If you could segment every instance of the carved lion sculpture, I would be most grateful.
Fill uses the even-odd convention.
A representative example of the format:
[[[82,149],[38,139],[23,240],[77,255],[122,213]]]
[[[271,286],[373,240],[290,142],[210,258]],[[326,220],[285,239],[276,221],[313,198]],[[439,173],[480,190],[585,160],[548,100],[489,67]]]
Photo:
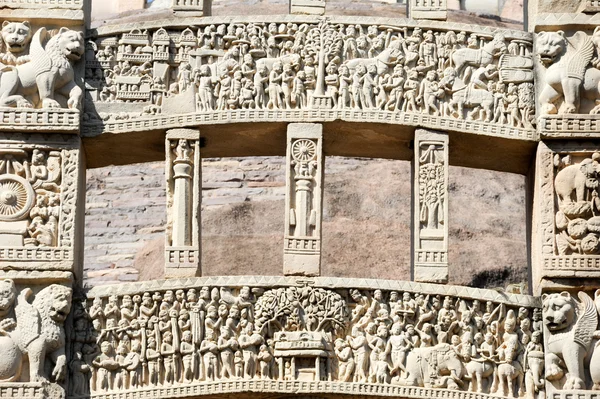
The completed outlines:
[[[83,34],[62,27],[57,34],[44,43],[48,35],[45,28],[40,28],[34,35],[31,45],[30,53],[32,61],[18,66],[5,68],[0,77],[0,106],[46,108],[56,108],[60,107],[79,108],[82,96],[82,89],[75,83],[72,63],[80,59],[84,52]]]
[[[537,37],[535,47],[540,61],[547,69],[540,97],[541,111],[545,114],[556,114],[559,110],[554,103],[563,96],[564,102],[561,112],[568,113],[578,113],[579,111],[581,97],[594,101],[600,98],[600,70],[593,68],[588,68],[596,48],[600,43],[600,31],[597,27],[592,37],[587,36],[584,32],[579,32],[567,41],[562,31],[554,32],[540,32]],[[595,107],[590,113],[600,113],[600,107]]]
[[[16,299],[14,309],[16,316],[16,325],[12,331],[0,330],[0,349],[3,353],[0,357],[0,379],[6,381],[18,380],[24,355],[29,359],[30,381],[46,381],[51,378],[55,381],[61,381],[66,375],[65,334],[63,324],[70,310],[71,302],[71,289],[60,285],[54,284],[45,288],[38,293],[31,304],[28,300],[32,294],[31,289],[25,288]],[[45,362],[48,356],[52,362]],[[0,282],[1,287],[5,282]]]
[[[568,292],[543,294],[544,334],[547,340],[546,359],[546,378],[550,381],[557,381],[563,378],[564,372],[562,364],[566,366],[566,380],[562,388],[566,390],[577,389],[586,389],[584,378],[584,359],[590,350],[592,339],[598,323],[598,315],[592,299],[586,294],[582,292],[578,294],[582,305],[578,305]]]
[[[2,38],[5,48],[3,54],[0,54],[0,63],[7,65],[15,65],[24,63],[30,60],[28,56],[29,45],[32,37],[31,25],[28,21],[18,22],[4,21],[2,25]]]

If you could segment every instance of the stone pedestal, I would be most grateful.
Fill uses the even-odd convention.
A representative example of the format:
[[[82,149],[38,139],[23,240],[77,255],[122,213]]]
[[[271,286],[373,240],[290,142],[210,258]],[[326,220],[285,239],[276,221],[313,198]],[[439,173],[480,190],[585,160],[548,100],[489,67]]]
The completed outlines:
[[[287,142],[287,165],[286,180],[287,184],[284,247],[284,275],[300,275],[315,276],[320,274],[323,176],[322,124],[293,123],[288,125]]]
[[[166,143],[167,208],[167,225],[165,263],[166,264],[165,275],[168,278],[188,277],[200,275],[201,258],[200,253],[200,219],[201,187],[200,134],[198,130],[190,129],[174,129],[167,132]]]
[[[444,283],[448,281],[448,199],[448,134],[420,129],[415,132],[415,154],[413,162],[414,176],[413,190],[414,196],[413,210],[414,224],[413,249],[413,272],[415,281]]]
[[[172,7],[174,11],[179,11],[194,12],[195,15],[200,16],[210,16],[212,7],[212,0],[172,0]]]
[[[422,19],[445,20],[447,19],[447,0],[408,0],[408,14],[411,19]]]

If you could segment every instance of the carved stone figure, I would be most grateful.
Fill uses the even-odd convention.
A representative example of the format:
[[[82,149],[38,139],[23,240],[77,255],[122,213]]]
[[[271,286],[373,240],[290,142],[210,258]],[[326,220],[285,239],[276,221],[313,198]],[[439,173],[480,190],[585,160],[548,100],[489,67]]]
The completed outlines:
[[[46,28],[40,28],[33,37],[30,52],[32,61],[3,72],[0,76],[0,105],[16,107],[51,108],[67,107],[74,109],[79,108],[82,97],[82,90],[75,82],[73,67],[72,63],[79,60],[84,52],[83,34],[66,28],[61,28],[58,33],[45,43],[47,34]]]
[[[439,344],[435,346],[416,348],[408,354],[406,368],[407,376],[399,381],[402,385],[438,388],[459,389],[463,384],[462,379],[465,373],[463,364],[454,350],[449,344]]]
[[[4,64],[6,66],[16,66],[30,61],[29,52],[29,45],[31,41],[32,33],[29,21],[18,22],[4,21],[2,24],[2,40],[7,51],[0,53],[0,64]]]
[[[565,382],[562,389],[585,389],[584,372],[584,359],[589,352],[592,340],[592,336],[598,325],[598,316],[597,311],[591,298],[583,292],[578,293],[582,305],[577,304],[568,292],[543,294],[544,332],[547,341],[546,350],[546,378],[551,381],[560,379],[565,376],[564,363],[567,373]]]

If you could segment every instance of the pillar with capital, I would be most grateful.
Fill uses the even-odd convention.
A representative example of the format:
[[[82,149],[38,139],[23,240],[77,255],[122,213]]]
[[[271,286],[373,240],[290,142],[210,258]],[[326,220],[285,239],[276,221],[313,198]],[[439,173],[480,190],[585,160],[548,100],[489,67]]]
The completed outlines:
[[[200,144],[200,134],[198,130],[192,129],[172,129],[167,132],[166,141],[167,210],[167,226],[165,260],[166,265],[165,277],[172,278],[197,276],[201,274],[200,230],[201,183]]]

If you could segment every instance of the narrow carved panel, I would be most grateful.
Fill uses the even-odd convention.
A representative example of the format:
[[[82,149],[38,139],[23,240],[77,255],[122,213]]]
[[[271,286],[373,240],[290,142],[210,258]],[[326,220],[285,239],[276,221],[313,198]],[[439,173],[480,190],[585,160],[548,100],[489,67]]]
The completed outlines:
[[[116,398],[124,395],[175,398],[187,395],[227,395],[251,392],[256,397],[293,391],[309,393],[385,396],[474,398],[513,397],[531,384],[539,386],[541,379],[539,360],[543,353],[539,304],[532,297],[459,287],[443,287],[391,281],[356,280],[363,288],[345,287],[352,282],[334,278],[300,279],[266,276],[263,283],[245,276],[232,284],[214,285],[220,278],[150,283],[154,288],[145,290],[138,285],[99,287],[91,292],[89,299],[75,309],[73,353],[76,360],[71,367],[71,396],[76,397],[90,393],[92,398]],[[536,387],[527,391],[533,399],[538,397]],[[368,288],[369,283],[374,287],[386,285],[388,289]],[[410,289],[400,292],[401,285]],[[158,288],[167,283],[170,288]]]
[[[199,275],[201,258],[200,251],[200,220],[201,186],[200,135],[197,130],[185,129],[174,129],[167,132],[166,149],[167,205],[167,218],[168,222],[165,260],[167,277],[182,277]]]
[[[448,261],[447,257],[448,243],[448,140],[447,134],[431,132],[424,130],[417,130],[415,134],[414,183],[414,223],[415,227],[414,236],[414,277],[415,281],[438,282],[448,282]]]
[[[284,245],[284,274],[320,275],[322,202],[323,182],[322,125],[318,124],[288,124],[287,170],[286,175],[287,186],[286,201],[286,211]]]
[[[541,277],[586,277],[597,276],[600,263],[600,233],[595,226],[600,220],[599,201],[600,169],[600,155],[598,142],[576,142],[545,143],[542,151],[538,151],[538,180],[540,184],[536,204],[541,223],[537,239],[540,244],[541,270]]]
[[[71,270],[73,263],[74,234],[77,202],[77,188],[79,172],[79,152],[76,148],[79,142],[76,138],[64,140],[62,136],[45,136],[45,140],[36,137],[14,134],[0,136],[0,238],[1,242],[0,257],[0,270],[4,264],[14,269],[32,270],[42,268],[46,270]]]

